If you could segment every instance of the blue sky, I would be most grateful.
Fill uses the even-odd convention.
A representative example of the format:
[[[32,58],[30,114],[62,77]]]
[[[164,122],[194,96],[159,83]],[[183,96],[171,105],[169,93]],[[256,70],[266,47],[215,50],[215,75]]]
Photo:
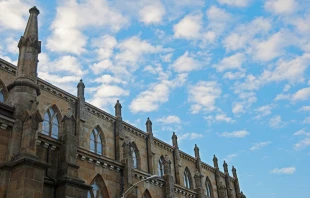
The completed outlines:
[[[39,16],[39,32],[42,43],[42,52],[39,56],[38,76],[75,95],[77,82],[82,78],[86,86],[86,100],[112,114],[117,98],[121,101],[123,108],[123,119],[144,130],[146,118],[151,117],[155,136],[170,143],[173,130],[178,136],[181,150],[193,155],[194,144],[199,145],[202,160],[212,165],[212,157],[215,153],[221,162],[226,159],[230,170],[232,165],[236,167],[239,175],[241,188],[249,198],[275,198],[308,197],[310,153],[310,78],[310,1],[288,0],[169,0],[138,0],[133,2],[122,0],[84,0],[43,1],[36,0],[12,1],[0,0],[0,57],[15,64],[18,56],[17,43],[26,25],[29,7],[36,5],[41,12]]]

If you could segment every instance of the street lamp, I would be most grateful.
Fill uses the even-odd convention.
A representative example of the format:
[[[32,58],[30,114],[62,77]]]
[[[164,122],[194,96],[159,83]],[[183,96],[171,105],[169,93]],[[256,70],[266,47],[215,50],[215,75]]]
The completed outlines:
[[[122,194],[121,198],[125,198],[125,194],[134,187],[141,182],[151,179],[156,179],[160,177],[157,175],[153,175],[145,179],[141,180],[138,182],[134,184]]]

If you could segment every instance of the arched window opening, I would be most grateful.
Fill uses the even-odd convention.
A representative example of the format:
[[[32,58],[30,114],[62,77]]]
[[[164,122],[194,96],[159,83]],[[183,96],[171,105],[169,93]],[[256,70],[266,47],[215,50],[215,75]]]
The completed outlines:
[[[88,191],[87,198],[108,198],[108,192],[105,184],[101,176],[99,175],[97,175],[94,180],[93,180],[91,184],[92,188],[92,190]]]
[[[207,198],[212,198],[212,187],[210,179],[207,177],[206,180],[205,184],[206,190],[206,192]]]
[[[164,163],[163,159],[164,161],[163,156],[161,156],[158,162],[158,176],[163,177],[164,175],[164,166],[163,161]]]
[[[100,136],[100,131],[99,133],[98,129],[94,128],[92,132],[91,131],[90,140],[90,151],[95,153],[99,155],[102,155],[103,146],[102,145],[102,140]]]
[[[143,194],[142,198],[152,198],[148,190],[146,189],[144,193]]]
[[[58,113],[56,111],[55,112],[51,106],[44,115],[44,118],[42,126],[42,133],[46,135],[50,136],[57,139],[59,135],[59,122]]]
[[[190,173],[187,167],[186,167],[184,171],[184,186],[189,189],[193,188],[192,187],[191,184],[192,186],[191,182],[191,178]]]
[[[134,168],[138,168],[137,161],[137,157],[135,149],[132,147],[131,148],[131,149],[133,161]]]

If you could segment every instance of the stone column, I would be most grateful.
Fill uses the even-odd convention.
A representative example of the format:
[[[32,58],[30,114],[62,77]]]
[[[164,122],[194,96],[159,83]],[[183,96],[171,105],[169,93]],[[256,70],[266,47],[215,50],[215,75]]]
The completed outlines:
[[[239,183],[238,179],[237,172],[234,166],[232,166],[232,171],[234,179],[234,184],[236,195],[237,198],[241,198],[241,195]]]
[[[122,146],[123,148],[123,157],[122,161],[124,164],[123,176],[124,184],[124,192],[132,186],[134,181],[134,164],[132,156],[131,147],[132,147],[130,138],[126,136],[124,142]],[[126,196],[134,196],[135,193],[136,195],[136,190],[132,190],[132,191],[127,193]]]
[[[166,154],[163,162],[164,164],[164,175],[163,177],[165,181],[165,193],[164,198],[174,198],[174,180],[171,171],[171,162],[168,157]]]
[[[197,192],[198,196],[198,198],[205,198],[206,196],[204,192],[203,183],[203,178],[201,165],[201,161],[200,157],[199,150],[198,146],[195,143],[194,153],[195,151],[196,165],[196,169],[194,177],[195,181],[195,191]]]
[[[35,6],[29,10],[30,15],[28,21],[24,34],[20,39],[18,45],[19,51],[19,55],[17,67],[17,75],[15,81],[8,86],[9,96],[7,102],[10,105],[15,107],[14,114],[15,123],[12,130],[11,136],[9,141],[7,162],[0,168],[10,170],[8,185],[7,198],[19,197],[42,197],[43,195],[44,174],[48,165],[38,160],[36,153],[36,143],[38,126],[42,119],[37,110],[38,103],[37,98],[40,94],[40,90],[37,84],[37,73],[38,55],[41,51],[41,43],[38,39],[38,23],[37,18],[39,14],[39,11]]]
[[[78,100],[76,106],[76,119],[77,117],[76,124],[76,134],[78,138],[78,143],[80,147],[85,147],[85,139],[83,131],[85,120],[86,122],[85,101],[84,92],[85,86],[82,80],[83,79],[81,79],[77,86],[77,96]]]
[[[146,126],[147,136],[147,148],[148,166],[148,172],[152,174],[153,176],[155,173],[155,162],[154,143],[152,129],[152,123],[150,119],[148,117],[147,119]]]
[[[37,18],[39,14],[39,11],[35,6],[29,10],[30,15],[28,21],[25,31],[18,44],[19,51],[19,55],[17,67],[17,76],[13,83],[8,85],[9,96],[7,102],[10,105],[15,107],[14,115],[15,121],[12,132],[8,150],[8,161],[12,160],[12,158],[16,158],[17,155],[21,156],[20,150],[20,146],[23,146],[23,155],[31,155],[35,156],[36,148],[32,146],[36,144],[36,131],[34,131],[30,134],[28,133],[23,135],[24,121],[36,111],[38,103],[37,98],[40,94],[40,90],[37,84],[37,71],[38,55],[41,51],[41,43],[38,39],[38,23]],[[29,129],[29,123],[25,123],[27,126]]]
[[[226,187],[222,185],[222,183],[220,181],[220,172],[218,164],[218,160],[216,156],[214,154],[213,161],[213,162],[215,170],[215,177],[217,189],[218,195],[219,198],[225,198],[227,197],[223,195],[223,188],[224,188],[226,192]]]
[[[173,152],[174,160],[173,158],[174,162],[175,178],[176,183],[180,185],[181,184],[180,181],[181,176],[180,173],[180,169],[181,165],[180,161],[180,157],[178,144],[177,137],[175,134],[175,132],[173,132],[172,139],[173,146],[174,150]]]
[[[115,160],[119,161],[121,160],[120,153],[121,146],[121,142],[123,138],[122,130],[123,126],[122,117],[122,111],[121,113],[122,106],[119,101],[118,99],[117,102],[115,105],[115,115],[116,119],[114,127],[115,145]]]
[[[57,184],[57,197],[61,198],[70,197],[75,197],[77,196],[82,197],[86,197],[88,191],[92,186],[86,185],[84,181],[78,178],[78,171],[79,167],[76,162],[76,158],[78,142],[77,135],[76,137],[75,132],[76,120],[72,114],[71,109],[68,109],[67,115],[65,115],[62,121],[63,123],[63,127],[62,144],[59,151],[58,162],[58,166],[57,177],[58,175]]]
[[[223,165],[224,169],[225,179],[225,183],[226,185],[228,198],[233,198],[231,185],[230,184],[230,178],[228,170],[228,166],[226,162],[224,161]]]

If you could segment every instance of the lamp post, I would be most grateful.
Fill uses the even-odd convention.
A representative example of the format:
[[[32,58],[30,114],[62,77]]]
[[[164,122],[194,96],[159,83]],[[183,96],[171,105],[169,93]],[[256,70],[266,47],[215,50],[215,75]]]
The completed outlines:
[[[125,194],[134,187],[141,182],[146,181],[150,179],[156,179],[160,177],[156,175],[153,175],[149,177],[138,182],[134,184],[122,194],[121,198],[125,198]]]

